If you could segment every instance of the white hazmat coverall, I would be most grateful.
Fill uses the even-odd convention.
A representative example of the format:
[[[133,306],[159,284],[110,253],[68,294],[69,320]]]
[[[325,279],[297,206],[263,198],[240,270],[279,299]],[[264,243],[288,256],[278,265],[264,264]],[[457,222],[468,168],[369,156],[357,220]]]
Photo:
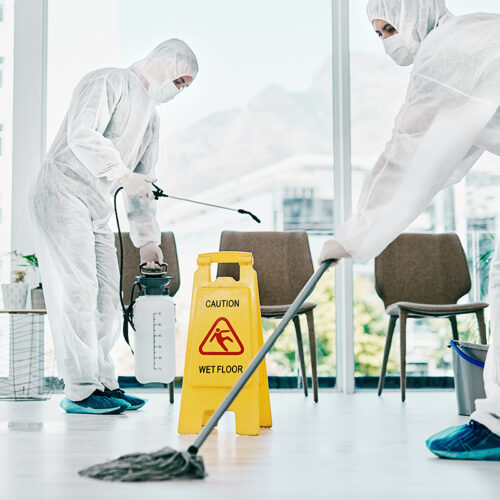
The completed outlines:
[[[352,257],[365,262],[381,253],[427,206],[440,190],[461,180],[485,150],[500,156],[500,16],[491,14],[474,14],[455,17],[447,10],[443,0],[371,0],[367,8],[369,20],[380,19],[392,24],[398,31],[414,61],[406,98],[396,120],[392,136],[365,183],[361,194],[356,213],[337,230],[335,237],[338,244],[326,243],[322,255],[322,259],[341,257],[343,249]],[[486,399],[478,400],[473,418],[500,436],[500,245],[490,272],[489,297],[491,308],[491,325],[492,337],[485,370]]]
[[[118,337],[120,329],[118,267],[113,234],[107,224],[112,214],[112,195],[131,172],[153,175],[158,153],[159,118],[155,106],[173,96],[172,81],[184,76],[195,78],[198,68],[194,54],[184,42],[173,39],[162,43],[146,58],[126,69],[108,68],[97,70],[85,76],[74,90],[69,109],[46,158],[31,187],[29,200],[36,251],[38,257],[59,372],[65,383],[65,393],[70,400],[78,401],[105,387],[112,390],[118,387],[110,352]],[[160,231],[156,218],[156,201],[133,198],[124,194],[132,241],[137,248],[151,242],[161,244]]]

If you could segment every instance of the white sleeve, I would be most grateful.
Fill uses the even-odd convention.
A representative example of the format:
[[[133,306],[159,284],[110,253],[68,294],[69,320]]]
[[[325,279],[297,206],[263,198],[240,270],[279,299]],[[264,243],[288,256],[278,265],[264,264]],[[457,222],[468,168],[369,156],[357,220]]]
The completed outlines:
[[[353,258],[365,262],[381,253],[427,206],[438,192],[453,181],[460,180],[484,151],[472,145],[496,111],[496,107],[486,102],[461,96],[460,103],[442,110],[431,97],[412,104],[405,103],[398,116],[393,135],[365,183],[359,200],[357,212],[336,231],[335,238]]]
[[[111,141],[103,135],[107,127],[120,96],[105,76],[98,78],[82,81],[74,91],[67,117],[67,138],[68,146],[82,164],[96,177],[106,177],[111,180],[120,178],[129,171],[123,162],[120,154]]]
[[[154,242],[160,246],[161,241],[161,231],[156,217],[157,201],[153,200],[138,199],[132,198],[125,193],[125,205],[130,227],[130,236],[132,242],[138,249],[149,242]],[[158,150],[159,122],[156,114],[150,125],[151,131],[145,135],[152,137],[140,161],[134,171],[148,176],[155,177],[155,167],[158,156]]]

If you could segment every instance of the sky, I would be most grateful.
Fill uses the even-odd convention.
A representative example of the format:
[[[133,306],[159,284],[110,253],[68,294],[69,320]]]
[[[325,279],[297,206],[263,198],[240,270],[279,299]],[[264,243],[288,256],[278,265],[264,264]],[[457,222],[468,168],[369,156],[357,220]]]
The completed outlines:
[[[199,58],[200,70],[196,83],[167,105],[161,107],[162,129],[183,128],[213,112],[235,107],[243,107],[267,85],[279,85],[292,92],[300,92],[306,90],[323,62],[331,55],[332,32],[331,0],[49,0],[48,81],[48,142],[52,140],[67,109],[73,88],[86,73],[101,67],[112,66],[127,67],[137,60],[142,58],[160,42],[172,36],[187,40]],[[350,0],[351,51],[383,54],[383,48],[368,22],[365,12],[366,0]],[[458,14],[479,11],[500,12],[500,0],[448,0],[449,9]]]
[[[166,39],[176,37],[184,39],[197,54],[200,70],[195,84],[168,105],[164,127],[184,127],[209,113],[223,109],[244,106],[266,85],[277,84],[293,91],[303,91],[310,85],[315,73],[331,52],[331,0],[316,0],[312,3],[301,0],[255,0],[251,2],[228,0],[182,0],[105,0],[49,0],[49,103],[54,121],[60,122],[68,105],[72,89],[84,74],[94,69],[105,66],[127,67],[137,60],[146,56],[157,44]],[[53,134],[57,128],[48,124]]]
[[[265,85],[276,84],[293,91],[302,91],[307,89],[318,69],[331,52],[331,0],[254,0],[250,1],[220,0],[185,0],[181,2],[169,0],[141,0],[141,15],[137,14],[137,0],[119,0],[119,43],[120,51],[119,64],[125,66],[143,57],[159,42],[172,37],[182,38],[191,46],[198,58],[200,69],[196,82],[182,97],[169,104],[170,110],[178,116],[177,121],[180,126],[212,111],[246,105]]]
[[[100,67],[111,66],[126,67],[147,55],[159,42],[172,37],[185,39],[198,56],[200,71],[194,84],[168,105],[161,108],[162,126],[169,130],[186,127],[210,113],[224,109],[245,106],[266,85],[279,85],[290,91],[301,92],[308,88],[321,65],[331,54],[331,0],[181,0],[49,0],[48,92],[49,96],[48,125],[48,141],[53,138],[68,106],[72,90],[80,78],[86,73]],[[383,49],[367,20],[365,12],[366,0],[350,0],[351,50],[383,53]],[[496,0],[448,0],[449,8],[458,15],[475,10],[500,12],[500,2]]]

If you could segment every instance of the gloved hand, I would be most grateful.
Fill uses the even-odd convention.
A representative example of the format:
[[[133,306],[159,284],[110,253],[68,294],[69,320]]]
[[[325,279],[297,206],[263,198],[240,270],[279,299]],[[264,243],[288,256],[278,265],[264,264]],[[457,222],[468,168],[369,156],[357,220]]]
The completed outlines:
[[[331,264],[330,268],[336,266],[342,258],[351,256],[335,239],[331,239],[326,241],[323,245],[320,255],[319,259],[319,263],[329,259],[335,259],[335,261]]]
[[[163,263],[163,259],[164,259],[162,251],[156,243],[152,242],[148,242],[140,248],[140,263],[142,264],[147,263],[147,268],[151,269],[160,268],[159,264]]]
[[[121,180],[121,185],[130,197],[140,199],[146,199],[151,200],[155,198],[152,191],[152,183],[157,181],[155,178],[149,177],[143,174],[131,172],[130,171],[124,175]]]

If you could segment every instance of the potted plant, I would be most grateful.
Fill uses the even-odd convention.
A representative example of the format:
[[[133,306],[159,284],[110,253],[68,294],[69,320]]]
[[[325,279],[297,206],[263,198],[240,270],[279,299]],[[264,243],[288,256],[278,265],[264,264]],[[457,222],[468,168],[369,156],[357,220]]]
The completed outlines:
[[[19,265],[23,267],[27,267],[31,268],[37,279],[38,285],[34,288],[31,289],[31,305],[32,309],[46,309],[45,303],[42,284],[40,280],[39,273],[39,265],[38,260],[35,254],[22,255],[15,251],[14,250],[13,254],[25,261]]]
[[[28,288],[29,284],[25,282],[27,272],[23,270],[18,270],[14,272],[13,278],[13,282],[8,284],[2,284],[2,289],[4,308],[8,310],[14,310],[25,309],[26,305]]]

